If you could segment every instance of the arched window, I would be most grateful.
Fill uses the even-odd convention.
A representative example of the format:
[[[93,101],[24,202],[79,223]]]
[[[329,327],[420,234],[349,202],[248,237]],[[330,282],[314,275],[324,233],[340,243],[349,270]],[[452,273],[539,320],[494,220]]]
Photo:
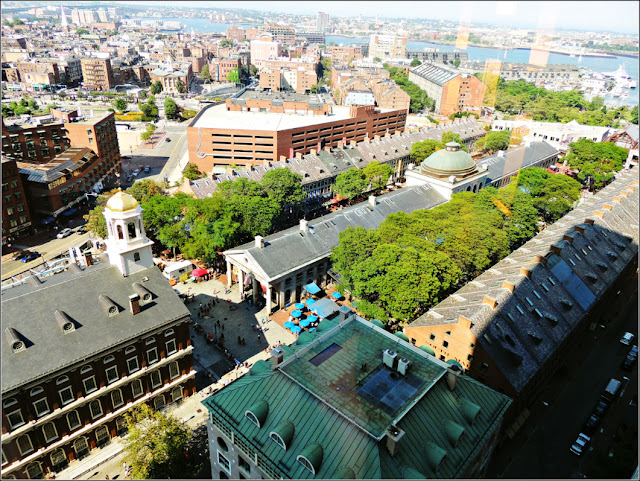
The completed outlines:
[[[45,390],[41,387],[37,387],[33,389],[32,389],[30,393],[31,396],[35,396],[43,392]]]
[[[5,400],[3,403],[3,407],[6,408],[7,408],[15,404],[17,404],[17,401],[13,398],[12,398]]]
[[[110,439],[109,431],[105,425],[103,425],[96,429],[95,433],[97,446],[101,446],[107,443]]]
[[[17,441],[17,445],[21,455],[25,455],[32,451],[33,451],[33,447],[32,443],[28,434],[26,434],[20,437],[19,437]]]
[[[172,329],[165,331],[165,334],[164,332],[165,337],[168,336],[169,336],[174,334],[174,330]]]
[[[65,383],[69,381],[69,377],[67,376],[62,376],[56,380],[56,385],[59,385]]]
[[[154,407],[157,411],[158,410],[165,406],[165,402],[164,395],[160,395],[154,398]]]
[[[117,229],[118,239],[122,240],[123,239],[124,239],[122,227],[121,225],[117,225],[116,227]]]
[[[94,419],[101,416],[103,412],[102,413],[102,409],[101,404],[99,400],[93,400],[89,405],[92,418],[93,419]]]
[[[134,222],[130,222],[127,224],[128,234],[129,238],[132,239],[136,238],[136,227]]]
[[[134,346],[130,346],[126,348],[125,353],[125,354],[129,354],[133,352],[135,352],[135,348]]]
[[[62,448],[53,451],[50,456],[51,463],[55,471],[59,470],[59,467],[67,463],[67,458],[65,452]]]
[[[145,340],[145,345],[147,345],[151,344],[155,342],[155,338],[152,337]]]
[[[92,367],[88,365],[81,368],[81,374],[84,374],[88,372],[92,371]]]
[[[79,437],[73,444],[78,458],[81,458],[85,456],[89,453],[89,446],[87,441],[85,437]]]
[[[76,429],[82,425],[82,423],[79,416],[77,411],[73,411],[69,412],[66,417],[67,417],[67,422],[70,430],[72,431]]]
[[[112,355],[105,357],[104,361],[102,361],[106,364],[107,363],[113,362],[115,359],[116,358]]]
[[[58,437],[57,430],[54,424],[55,423],[50,422],[50,423],[45,424],[42,429],[43,429],[43,432],[45,439],[46,442],[50,442]]]
[[[40,479],[44,478],[44,474],[42,470],[41,463],[37,461],[36,461],[29,464],[26,469],[26,473],[30,480],[31,479]]]

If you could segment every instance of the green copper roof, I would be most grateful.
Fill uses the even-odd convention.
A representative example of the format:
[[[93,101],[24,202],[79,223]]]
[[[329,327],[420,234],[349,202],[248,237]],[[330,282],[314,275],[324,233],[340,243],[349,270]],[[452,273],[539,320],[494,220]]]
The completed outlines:
[[[446,361],[447,363],[448,364],[453,366],[454,365],[458,367],[462,371],[464,370],[463,366],[457,361],[454,359],[450,359]]]
[[[241,377],[202,402],[210,410],[212,422],[230,439],[233,432],[236,447],[250,459],[257,457],[259,467],[272,478],[314,479],[343,478],[373,479],[410,478],[455,478],[461,476],[498,426],[510,402],[507,397],[494,391],[464,375],[460,375],[454,391],[450,391],[446,382],[446,364],[355,316],[340,324],[327,324],[337,329],[314,334],[312,342],[304,346],[290,346],[285,349],[285,360],[278,368],[265,370]],[[374,406],[354,390],[364,378],[382,369],[382,350],[389,348],[411,360],[409,373],[428,382],[393,417]],[[405,433],[398,444],[396,455],[392,458],[387,449],[385,433],[390,420]],[[436,473],[431,466],[424,448],[427,441],[448,452]],[[268,405],[266,417],[259,428],[245,417],[245,412],[261,401]],[[315,463],[319,448],[310,449],[315,444],[322,446],[322,461],[314,475],[298,462],[298,456],[308,453],[310,462]],[[451,444],[447,420],[465,428],[455,448]],[[464,407],[470,404],[481,406],[473,425],[467,420]],[[286,451],[270,438],[271,431],[290,438]],[[324,352],[317,366],[309,361]],[[384,427],[381,439],[371,434]]]
[[[378,326],[376,327],[384,328],[384,324],[380,320],[376,319],[371,320],[372,324]]]
[[[462,410],[465,418],[468,422],[472,423],[476,418],[481,411],[481,407],[474,403],[468,400],[463,400],[462,405]]]
[[[434,356],[435,356],[435,352],[434,349],[427,345],[423,345],[419,347],[422,350]]]
[[[269,405],[265,400],[261,400],[254,404],[246,410],[245,415],[250,412],[258,422],[260,426],[263,426],[269,410]]]
[[[447,455],[447,451],[431,441],[426,441],[424,450],[428,464],[434,472],[437,472],[442,462]]]
[[[298,456],[306,459],[313,467],[316,473],[318,473],[323,461],[323,449],[321,444],[317,443],[313,443],[305,448]]]
[[[273,433],[277,434],[284,443],[286,448],[289,447],[295,433],[295,429],[294,424],[288,420],[281,423],[270,432],[270,436]]]
[[[442,176],[449,175],[465,175],[476,169],[476,164],[468,153],[462,150],[458,150],[458,143],[447,143],[447,149],[442,149],[435,152],[422,162],[420,166],[422,171],[426,173],[430,173]]]
[[[465,431],[464,427],[448,419],[445,423],[445,430],[448,438],[452,446],[452,447],[456,447],[458,443],[463,435]]]
[[[405,341],[405,342],[409,342],[409,339],[407,335],[400,331],[399,331],[394,334],[394,335],[399,338]]]

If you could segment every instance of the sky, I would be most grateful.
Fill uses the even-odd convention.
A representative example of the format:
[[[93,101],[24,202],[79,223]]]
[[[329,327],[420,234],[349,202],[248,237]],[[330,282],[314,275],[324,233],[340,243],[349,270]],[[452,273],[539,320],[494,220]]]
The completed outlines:
[[[536,28],[544,24],[560,29],[592,30],[639,34],[639,1],[555,1],[541,2],[519,1],[434,2],[428,1],[389,1],[211,1],[207,2],[191,1],[178,2],[158,1],[153,3],[170,6],[224,8],[240,8],[293,14],[312,15],[321,10],[335,16],[371,16],[378,12],[379,17],[442,19],[456,21],[470,19],[472,23],[484,23],[506,25],[529,28]],[[147,2],[125,2],[130,3],[142,4]]]

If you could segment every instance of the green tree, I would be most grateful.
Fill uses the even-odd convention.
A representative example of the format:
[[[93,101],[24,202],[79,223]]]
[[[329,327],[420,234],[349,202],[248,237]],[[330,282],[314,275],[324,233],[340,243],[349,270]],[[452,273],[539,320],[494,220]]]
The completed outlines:
[[[630,121],[634,124],[638,125],[638,105],[635,105],[631,111],[631,114]]]
[[[362,170],[373,191],[380,191],[386,186],[389,179],[394,174],[394,170],[389,164],[381,164],[378,160],[370,163]]]
[[[146,127],[146,130],[152,134],[157,130],[157,126],[156,125],[152,123],[148,123]]]
[[[232,47],[234,44],[232,40],[226,39],[222,39],[224,40],[221,40],[219,45],[224,48],[228,47]]]
[[[155,181],[150,179],[145,179],[134,183],[126,192],[133,196],[137,201],[141,204],[148,201],[150,197],[157,195],[161,196],[165,194],[165,192],[161,185]]]
[[[569,152],[565,157],[566,162],[574,169],[578,169],[578,179],[588,182],[588,188],[598,190],[602,188],[613,179],[614,173],[621,170],[628,155],[627,150],[618,146],[611,142],[603,142],[597,143],[589,139],[582,139],[569,145]]]
[[[90,210],[88,214],[83,216],[84,220],[87,221],[86,228],[98,237],[104,239],[107,237],[107,231],[106,222],[103,213],[106,203],[111,196],[118,192],[118,189],[114,189],[100,195],[96,199],[96,207]]]
[[[157,80],[151,84],[150,89],[150,90],[153,95],[157,95],[163,91],[163,87],[161,82],[159,81],[161,80]]]
[[[458,68],[461,62],[459,58],[458,58],[453,61],[453,62],[454,67]]]
[[[35,111],[39,110],[39,107],[36,101],[32,99],[30,100],[29,100],[27,105],[31,111]]]
[[[140,136],[143,141],[148,142],[152,137],[152,133],[148,131],[146,131],[142,133],[141,132]]]
[[[194,180],[205,177],[206,175],[201,172],[196,164],[192,163],[188,163],[186,167],[183,172],[183,176],[188,179],[193,181]]]
[[[154,95],[150,95],[148,98],[146,103],[150,105],[155,106],[156,104],[156,99]]]
[[[352,168],[340,174],[336,178],[336,182],[332,186],[333,191],[340,196],[350,200],[362,194],[366,191],[368,185],[368,181],[363,171],[356,168]]]
[[[154,106],[147,103],[141,103],[140,102],[139,107],[141,111],[145,116],[150,118],[153,117],[154,107]]]
[[[538,210],[539,216],[547,222],[553,222],[561,217],[571,210],[579,198],[581,188],[580,183],[568,176],[561,174],[552,174],[541,168],[526,168],[519,172],[515,183],[520,190],[528,194],[532,197],[534,205]]]
[[[176,88],[179,93],[184,93],[186,92],[186,88],[184,83],[180,80],[179,79],[176,83]]]
[[[378,63],[382,61],[382,59],[381,58],[376,56],[376,57],[373,58],[373,61]]]
[[[132,470],[131,475],[132,479],[145,479],[176,478],[183,477],[187,462],[185,456],[190,435],[188,429],[182,422],[170,415],[164,415],[144,403],[131,409],[124,414],[128,429],[128,436],[123,438],[126,460]]]
[[[302,176],[293,172],[287,168],[269,170],[262,178],[260,183],[269,198],[273,198],[280,206],[292,208],[301,203],[307,197],[302,187]]]
[[[442,144],[445,145],[450,142],[455,142],[459,144],[461,150],[468,152],[468,148],[467,148],[459,134],[451,131],[447,131],[442,134],[441,139]]]
[[[494,131],[488,132],[486,136],[482,139],[482,147],[484,151],[495,152],[499,150],[507,150],[510,143],[511,137],[511,130],[505,130],[503,131]]]
[[[178,107],[176,103],[172,98],[168,97],[165,100],[164,106],[165,110],[165,115],[167,119],[175,119],[177,118],[179,113],[178,111]]]
[[[89,31],[85,29],[77,29],[76,32],[77,35],[80,36],[84,35],[89,34]]]
[[[234,84],[239,83],[240,79],[239,75],[238,70],[239,69],[235,68],[231,70],[227,76],[227,81]]]
[[[417,58],[415,58],[411,61],[410,66],[412,67],[416,67],[421,65],[423,63]]]
[[[120,112],[123,112],[127,110],[128,104],[125,98],[120,97],[115,100],[113,104],[115,109]]]
[[[202,68],[200,74],[200,78],[204,80],[209,81],[211,80],[209,65],[208,63],[205,63]]]
[[[436,151],[443,148],[443,144],[439,141],[431,139],[427,140],[413,143],[411,148],[410,157],[412,162],[417,163],[421,162],[427,158]]]
[[[318,86],[317,84],[313,84],[310,89],[310,93],[314,94],[318,93]]]
[[[6,117],[10,117],[14,115],[14,111],[11,107],[11,106],[6,104],[2,104],[2,117],[4,118]]]

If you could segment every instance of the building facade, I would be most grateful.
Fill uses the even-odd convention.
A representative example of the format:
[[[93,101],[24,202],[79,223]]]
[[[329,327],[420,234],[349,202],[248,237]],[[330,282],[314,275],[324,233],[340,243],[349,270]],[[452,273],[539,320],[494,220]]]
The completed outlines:
[[[108,444],[111,439],[126,432],[124,412],[147,401],[157,409],[195,393],[192,347],[189,332],[189,312],[153,263],[150,245],[142,224],[142,211],[133,197],[120,192],[110,199],[105,210],[109,234],[109,259],[119,258],[121,262],[92,264],[83,270],[74,264],[68,271],[45,278],[32,277],[31,281],[2,292],[2,326],[6,342],[2,355],[2,422],[3,478],[36,479],[51,475],[80,460],[92,450]],[[28,322],[23,315],[26,309],[30,314]]]
[[[374,34],[370,36],[368,56],[370,58],[379,58],[382,60],[394,58],[404,58],[406,50],[407,38],[390,35],[382,35]]]
[[[16,160],[3,156],[2,163],[2,194],[3,198],[2,203],[3,210],[2,217],[2,245],[9,243],[27,233],[31,231],[32,223],[26,196],[20,175],[16,164]]]
[[[269,38],[262,37],[259,39],[251,40],[250,45],[250,52],[251,64],[259,69],[263,67],[263,62],[270,58],[276,58],[282,55],[281,43]]]
[[[70,146],[70,142],[65,133],[65,128],[62,123],[55,121],[38,125],[34,123],[18,124],[5,125],[3,118],[2,125],[2,154],[7,155],[17,160],[35,163],[45,163],[52,159]]]
[[[90,58],[83,58],[81,61],[82,74],[84,87],[93,90],[110,90],[115,86],[115,82],[113,74],[113,70],[111,64],[110,59]]]

